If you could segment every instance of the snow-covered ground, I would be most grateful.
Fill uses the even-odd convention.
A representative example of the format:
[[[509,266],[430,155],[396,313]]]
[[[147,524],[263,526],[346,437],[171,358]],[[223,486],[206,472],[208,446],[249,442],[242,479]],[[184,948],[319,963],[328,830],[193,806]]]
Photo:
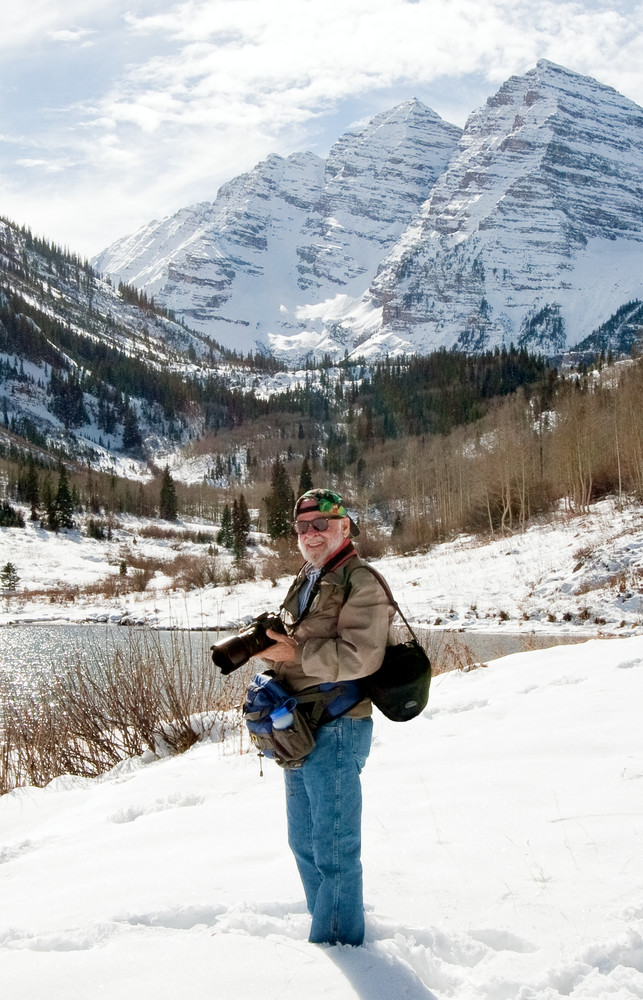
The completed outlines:
[[[0,984],[3,1000],[124,1000],[173,1000],[180,994],[241,1000],[260,995],[267,1000],[398,1000],[561,1000],[641,1000],[643,996],[643,754],[639,719],[643,701],[642,510],[605,501],[584,517],[560,519],[487,544],[464,537],[422,555],[378,561],[413,620],[481,630],[520,629],[584,633],[589,641],[490,660],[487,667],[435,676],[428,708],[420,718],[402,726],[376,716],[375,741],[364,775],[364,852],[367,941],[362,949],[310,946],[303,895],[286,843],[281,772],[267,761],[261,778],[256,757],[234,743],[201,742],[180,758],[127,760],[101,779],[58,778],[45,789],[18,789],[0,799]],[[157,576],[148,592],[113,601],[78,598],[67,607],[16,597],[5,600],[1,621],[135,619],[196,627],[237,619],[277,605],[286,580],[181,592],[167,591],[168,577]],[[114,571],[124,545],[173,556],[175,541],[133,538],[136,524],[126,519],[110,543],[42,532],[34,527],[0,530],[0,563],[14,561],[23,587],[92,582]]]
[[[302,890],[286,844],[282,774],[268,761],[261,778],[254,753],[240,754],[235,744],[201,743],[179,758],[129,760],[101,779],[58,778],[45,789],[22,788],[0,798],[0,980],[3,1000],[172,1000],[181,995],[239,1000],[260,996],[266,1000],[398,1000],[591,1000],[640,1000],[643,993],[643,751],[639,718],[643,701],[643,636],[519,653],[473,671],[444,673],[434,679],[428,708],[420,718],[401,726],[377,716],[373,749],[364,773],[364,859],[368,938],[361,949],[310,946]]]
[[[563,633],[631,635],[643,631],[643,507],[632,504],[619,509],[613,500],[598,502],[589,514],[573,517],[562,513],[549,522],[534,525],[524,532],[484,543],[477,537],[464,537],[436,546],[425,554],[384,558],[373,562],[388,579],[404,611],[413,621],[434,626],[481,631],[492,629]],[[185,590],[173,589],[170,577],[160,567],[145,591],[112,598],[80,595],[70,604],[52,603],[46,595],[30,599],[29,591],[68,586],[86,587],[109,576],[118,578],[120,561],[143,556],[169,565],[178,553],[204,557],[209,547],[195,542],[141,537],[139,520],[123,516],[110,542],[91,540],[79,531],[52,534],[27,521],[25,529],[0,528],[0,566],[12,560],[21,579],[18,594],[0,602],[0,624],[31,621],[105,621],[144,623],[161,627],[215,628],[235,623],[262,610],[277,608],[289,578],[285,576],[274,585],[268,580]],[[257,535],[249,558],[257,567],[269,553]],[[232,567],[230,556],[223,550],[216,555],[223,569]],[[183,528],[217,533],[211,525],[190,523]]]

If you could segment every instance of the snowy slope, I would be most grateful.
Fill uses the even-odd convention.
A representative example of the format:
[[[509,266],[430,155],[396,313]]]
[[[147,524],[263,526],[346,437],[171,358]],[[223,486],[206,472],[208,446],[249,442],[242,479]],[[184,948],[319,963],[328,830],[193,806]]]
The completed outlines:
[[[565,635],[633,634],[643,630],[643,511],[635,504],[620,510],[612,500],[597,503],[590,514],[574,517],[562,514],[547,524],[535,524],[521,534],[482,543],[478,537],[466,536],[433,547],[429,552],[402,557],[388,556],[375,563],[391,584],[407,617],[425,626],[476,631],[544,632]],[[290,578],[284,575],[276,591],[270,579],[184,591],[171,589],[174,583],[163,569],[178,555],[203,556],[206,547],[187,540],[147,538],[138,533],[146,521],[123,515],[113,527],[112,541],[95,541],[79,531],[51,533],[30,522],[25,508],[26,528],[0,528],[0,566],[11,559],[21,580],[18,593],[0,606],[0,623],[46,621],[96,621],[139,622],[161,627],[218,628],[252,617],[261,609],[276,609]],[[158,561],[161,566],[145,591],[110,599],[80,593],[72,604],[51,604],[46,593],[73,583],[83,588],[119,574],[119,563],[134,555]],[[268,553],[260,535],[253,535],[250,558],[258,566]],[[213,530],[212,526],[194,522],[176,526],[188,530]],[[229,565],[231,554],[220,550],[216,557],[223,566]],[[28,595],[30,591],[45,591],[35,598]]]
[[[528,653],[494,661],[485,669],[436,677],[425,715],[404,726],[376,718],[374,747],[364,773],[363,853],[368,930],[364,948],[310,946],[302,891],[286,845],[282,777],[277,767],[266,765],[261,779],[254,754],[239,755],[237,745],[201,744],[177,759],[127,761],[101,780],[59,778],[45,789],[20,789],[0,798],[0,979],[6,1000],[124,1000],[173,1000],[181,994],[239,1000],[260,995],[267,1000],[394,1000],[592,1000],[639,1000],[643,994],[643,832],[640,706],[643,699],[643,637]]]

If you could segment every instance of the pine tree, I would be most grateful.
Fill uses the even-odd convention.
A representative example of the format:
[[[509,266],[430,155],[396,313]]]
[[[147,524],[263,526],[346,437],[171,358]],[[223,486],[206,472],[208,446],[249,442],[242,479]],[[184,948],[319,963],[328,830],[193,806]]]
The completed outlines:
[[[224,506],[221,519],[221,525],[217,537],[218,544],[222,545],[226,548],[231,548],[233,544],[232,519],[232,514],[229,506],[226,502]]]
[[[11,592],[16,591],[19,579],[15,565],[11,562],[7,562],[0,572],[0,587],[6,592]]]
[[[289,537],[292,532],[292,513],[295,501],[295,497],[285,467],[278,456],[273,464],[271,480],[271,493],[264,499],[267,509],[267,531],[272,539]]]
[[[18,527],[25,528],[24,518],[21,512],[13,508],[6,499],[0,505],[0,526],[5,527]]]
[[[240,559],[245,551],[247,545],[250,522],[249,514],[246,502],[242,493],[238,500],[234,500],[231,519],[232,535],[232,546],[236,559]]]
[[[39,480],[32,453],[29,453],[28,460],[28,465],[25,482],[25,500],[31,505],[31,521],[37,521],[39,516],[37,509],[40,501],[39,490]]]
[[[162,475],[159,505],[159,513],[160,517],[166,520],[173,521],[177,520],[178,510],[178,503],[175,485],[171,475],[167,463]]]
[[[47,472],[44,477],[42,485],[42,502],[47,519],[46,523],[48,528],[57,532],[59,526],[57,517],[56,500],[51,479],[51,475]]]
[[[99,514],[101,509],[100,499],[96,485],[93,477],[91,468],[89,468],[88,473],[86,489],[86,506],[92,514]]]
[[[304,493],[313,488],[313,479],[309,461],[308,453],[304,459],[302,464],[298,488],[298,496],[300,496]]]
[[[128,405],[123,420],[123,449],[126,451],[135,451],[141,448],[143,442],[136,414],[132,407]]]
[[[59,478],[57,491],[55,501],[55,505],[57,525],[63,528],[70,529],[74,527],[73,515],[74,509],[74,503],[70,489],[67,473],[64,465],[61,464],[59,470]]]

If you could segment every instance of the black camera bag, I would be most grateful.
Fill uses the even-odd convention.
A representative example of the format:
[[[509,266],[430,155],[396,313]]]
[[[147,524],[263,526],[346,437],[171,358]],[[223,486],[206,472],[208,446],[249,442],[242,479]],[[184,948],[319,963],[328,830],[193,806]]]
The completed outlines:
[[[407,721],[414,718],[422,712],[428,701],[431,676],[431,667],[429,657],[416,638],[406,642],[388,646],[381,666],[376,673],[364,679],[362,689],[380,711],[388,718],[394,721]]]
[[[408,721],[419,715],[427,705],[431,678],[431,666],[429,658],[395,600],[387,583],[372,566],[362,563],[360,568],[366,568],[377,578],[384,589],[391,603],[402,619],[411,634],[412,639],[406,642],[387,646],[381,666],[375,673],[364,678],[360,682],[363,692],[384,715],[393,721]]]

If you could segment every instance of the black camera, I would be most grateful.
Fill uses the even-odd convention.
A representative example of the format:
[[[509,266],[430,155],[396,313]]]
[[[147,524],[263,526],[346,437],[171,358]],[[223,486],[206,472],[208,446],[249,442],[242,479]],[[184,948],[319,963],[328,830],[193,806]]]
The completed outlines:
[[[270,629],[281,634],[287,634],[283,623],[278,615],[270,612],[264,612],[251,621],[249,625],[236,635],[221,640],[211,647],[213,663],[220,668],[222,674],[227,675],[243,665],[252,657],[258,655],[276,642],[266,635],[266,630]]]

